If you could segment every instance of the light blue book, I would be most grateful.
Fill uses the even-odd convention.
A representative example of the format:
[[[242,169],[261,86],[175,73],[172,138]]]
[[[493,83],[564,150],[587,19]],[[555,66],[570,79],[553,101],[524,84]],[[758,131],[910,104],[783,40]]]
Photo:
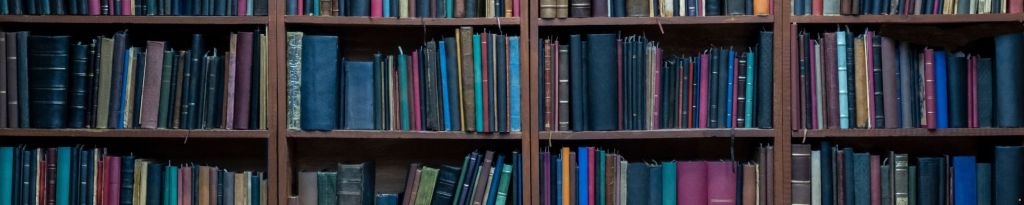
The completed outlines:
[[[475,108],[476,121],[475,125],[466,125],[469,126],[475,126],[477,131],[482,131],[484,127],[483,110],[482,85],[482,71],[481,40],[479,34],[475,34],[472,36],[473,44],[473,65],[474,86]]]
[[[846,59],[847,54],[846,49],[847,45],[846,38],[847,32],[836,32],[837,40],[837,47],[838,55],[837,53],[838,74],[837,72],[838,84],[839,118],[840,128],[845,129],[850,128],[850,121],[848,87],[848,71]]]
[[[578,204],[589,204],[589,191],[588,180],[589,168],[588,164],[589,162],[589,158],[588,154],[589,152],[587,147],[579,147],[577,151],[578,161],[578,183],[577,181],[578,187],[577,191],[578,195],[578,199],[577,200]]]
[[[385,17],[392,17],[390,11],[391,13],[391,1],[389,0],[382,0],[382,10],[383,8],[382,16]]]
[[[744,128],[753,128],[754,121],[753,116],[753,107],[755,100],[755,91],[753,86],[756,79],[755,76],[755,54],[752,50],[748,50],[747,61],[746,75],[745,96],[746,101],[744,106],[744,116],[745,124]]]
[[[510,90],[509,97],[510,122],[509,122],[511,131],[515,132],[521,130],[520,125],[520,69],[519,36],[513,36],[509,38],[509,80],[510,84],[509,89]]]
[[[13,199],[12,192],[13,188],[14,148],[12,147],[0,147],[0,205],[13,205]]]
[[[445,43],[443,40],[438,42],[438,49],[437,53],[439,54],[440,75],[441,85],[440,87],[442,92],[443,112],[443,118],[444,130],[448,131],[452,131],[449,94],[447,78],[447,65]]]
[[[70,205],[70,191],[71,179],[70,181],[71,173],[71,155],[72,147],[59,147],[56,149],[57,155],[56,186],[56,205]]]
[[[725,109],[726,121],[721,123],[725,125],[725,128],[732,128],[734,123],[733,116],[733,103],[735,99],[732,98],[733,94],[734,82],[734,78],[733,78],[735,71],[735,51],[730,48],[728,55],[728,69],[726,93],[727,99],[723,104],[725,104]]]

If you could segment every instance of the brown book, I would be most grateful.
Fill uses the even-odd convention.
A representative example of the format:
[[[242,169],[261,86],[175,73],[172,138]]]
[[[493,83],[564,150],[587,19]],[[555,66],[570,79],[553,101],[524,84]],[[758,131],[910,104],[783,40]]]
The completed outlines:
[[[504,6],[504,17],[512,17],[513,15],[513,0],[504,0],[503,4]],[[506,48],[508,48],[507,46]]]
[[[142,107],[140,111],[141,123],[141,128],[155,129],[157,125],[157,118],[159,113],[161,78],[162,72],[153,69],[144,73],[144,78],[141,103]],[[158,41],[148,41],[146,49],[145,66],[147,68],[162,68],[163,66],[164,42]]]
[[[617,186],[617,182],[616,175],[617,169],[616,167],[619,163],[615,159],[615,154],[611,153],[607,153],[605,157],[605,165],[604,169],[605,177],[604,183],[605,189],[605,196],[597,196],[600,197],[605,197],[605,204],[615,204],[615,200],[614,196],[616,192],[614,191]]]
[[[849,10],[850,14],[848,15],[858,15],[862,5],[861,5],[859,0],[849,0],[847,1],[851,1],[850,12]]]
[[[824,89],[826,89],[826,117],[827,115],[826,124],[829,129],[839,128],[840,123],[840,119],[838,102],[839,96],[837,72],[838,72],[837,55],[837,36],[835,32],[824,33],[824,52],[823,56],[824,60],[825,80],[826,85]]]
[[[465,11],[464,0],[453,0],[454,4],[453,12],[454,18],[461,18],[465,16]]]
[[[461,60],[460,72],[461,74],[463,107],[462,111],[463,115],[463,123],[462,127],[464,131],[474,132],[476,127],[475,114],[474,80],[473,67],[474,69],[473,58],[473,40],[472,42],[473,32],[472,27],[465,26],[459,29],[460,52]]]
[[[843,15],[856,15],[856,14],[853,9],[853,2],[856,0],[840,0],[840,14]]]
[[[226,57],[225,62],[223,88],[224,93],[222,97],[224,98],[221,113],[220,113],[223,117],[223,124],[225,128],[230,129],[235,127],[235,100],[237,91],[235,90],[236,84],[237,63],[238,33],[231,33],[229,41],[229,49],[225,56]]]
[[[868,96],[874,93],[870,90],[868,90],[867,77],[871,71],[865,66],[865,42],[863,36],[855,38],[855,75],[856,97],[856,127],[861,128],[867,128],[870,116],[868,110]]]
[[[208,185],[210,187],[209,192],[209,205],[214,205],[218,204],[218,194],[224,194],[218,192],[217,183],[220,177],[220,169],[219,169],[215,167],[211,167],[208,171],[208,172],[210,176],[210,181]]]
[[[762,205],[767,204],[767,194],[770,192],[767,192],[767,180],[771,180],[768,177],[766,167],[767,169],[767,163],[773,159],[773,156],[768,155],[767,147],[761,146],[758,150],[758,162],[757,171],[758,183],[757,181],[758,200],[757,204]]]
[[[540,0],[540,17],[543,18],[555,18],[556,16],[556,0]]]
[[[418,163],[413,163],[409,165],[408,172],[406,178],[406,182],[405,186],[404,193],[406,193],[406,197],[403,197],[402,205],[411,205],[413,200],[416,195],[412,194],[417,181],[415,181],[418,173],[420,164]],[[316,200],[314,199],[310,205],[316,205]],[[316,191],[315,187],[313,190]]]
[[[897,128],[899,125],[898,120],[899,116],[898,107],[899,107],[897,86],[896,71],[898,69],[896,65],[895,43],[892,39],[885,37],[881,37],[881,53],[882,59],[880,59],[882,65],[883,99],[884,119],[885,117],[884,128]]]
[[[319,3],[320,11],[320,15],[323,16],[331,16],[332,14],[332,0],[320,0],[316,3]]]
[[[591,17],[592,15],[592,10],[591,5],[592,7],[590,0],[570,0],[572,1],[570,7],[570,17],[576,18],[580,18]]]
[[[632,17],[650,17],[650,0],[626,0],[627,5],[626,6],[627,16]]]
[[[212,205],[208,202],[210,202],[210,174],[209,172],[210,168],[206,166],[200,166],[198,176],[198,184],[195,186],[199,188],[198,189],[196,205]]]
[[[791,181],[792,201],[793,204],[811,204],[811,146],[808,144],[793,144],[791,148],[792,150],[792,177]]]
[[[491,170],[494,157],[494,151],[486,151],[478,172],[476,183],[473,195],[471,195],[472,199],[472,205],[478,205],[486,203],[485,198],[487,194],[485,190],[487,189],[488,179]]]
[[[407,182],[407,184],[413,184],[413,185],[405,195],[407,203],[403,205],[412,205],[416,203],[415,198],[417,194],[419,186],[418,186],[421,176],[422,170],[418,167],[412,170],[411,170],[412,177],[412,181]]]
[[[567,18],[569,15],[569,0],[555,0],[556,2],[556,17],[559,18]]]
[[[258,53],[260,61],[259,65],[260,73],[259,85],[260,89],[259,93],[261,93],[259,101],[259,124],[258,129],[263,130],[267,130],[267,120],[266,113],[267,115],[268,97],[267,95],[268,91],[268,79],[269,75],[268,58],[268,36],[264,33],[259,36],[260,48]]]
[[[236,96],[235,101],[234,125],[233,129],[249,129],[249,122],[252,81],[252,52],[253,32],[239,32],[238,34],[236,68],[237,69],[235,74],[236,80],[235,92]]]
[[[748,164],[750,163],[742,165],[743,182],[742,180],[742,205],[755,205],[758,203],[757,199],[758,193],[757,186],[757,180],[758,180],[756,172],[757,168],[757,164]]]
[[[542,113],[543,125],[544,130],[549,131],[555,131],[554,127],[551,123],[555,123],[553,113],[555,107],[552,103],[552,96],[554,92],[554,88],[552,71],[553,67],[553,55],[554,57],[551,41],[548,39],[544,39],[544,57],[543,61],[544,65],[543,76],[544,93],[543,98],[544,103],[543,108],[544,112]]]
[[[188,64],[189,60],[188,51],[180,51],[176,64],[177,68],[175,68],[178,72],[174,74],[175,84],[176,87],[171,89],[175,90],[173,106],[169,109],[174,111],[172,115],[173,118],[171,128],[179,128],[181,119],[180,111],[182,107],[182,95],[184,66]],[[103,109],[102,106],[98,109]],[[103,121],[98,122],[103,124]]]
[[[835,190],[834,194],[836,195],[836,205],[844,205],[845,196],[844,191],[845,191],[844,184],[845,175],[843,169],[844,171],[844,151],[841,149],[837,149],[835,152],[835,171],[834,184]]]

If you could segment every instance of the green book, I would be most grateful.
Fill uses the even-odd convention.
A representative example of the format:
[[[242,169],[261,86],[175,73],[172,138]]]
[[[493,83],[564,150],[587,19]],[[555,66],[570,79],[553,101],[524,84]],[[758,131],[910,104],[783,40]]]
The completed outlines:
[[[399,102],[401,116],[400,117],[401,129],[406,131],[410,130],[409,112],[409,96],[405,94],[408,93],[407,70],[406,55],[404,55],[402,50],[403,49],[399,48],[398,64],[399,86],[400,97]]]
[[[917,174],[918,176],[917,167],[915,166],[909,166],[909,188],[910,186],[909,195],[909,201],[908,205],[916,205],[917,189]]]
[[[596,205],[603,205],[606,203],[604,198],[605,194],[605,176],[605,157],[606,153],[602,150],[596,150],[595,155],[596,159],[595,160],[597,164],[594,167],[595,176],[594,179],[596,182],[594,185],[595,189],[597,189],[595,193],[596,199],[591,199],[594,200]]]
[[[161,76],[160,89],[159,103],[158,112],[158,128],[167,128],[168,126],[169,104],[171,103],[169,99],[170,97],[170,90],[172,68],[174,57],[174,51],[164,51],[163,58],[162,72]]]
[[[112,74],[112,66],[113,46],[114,42],[113,38],[101,38],[100,47],[100,51],[101,55],[100,60],[100,72],[97,74],[98,76],[99,87],[97,91],[96,89],[98,102],[96,114],[97,118],[96,123],[97,123],[96,128],[109,128],[108,124],[110,102]]]
[[[753,85],[755,81],[755,74],[754,52],[748,52],[747,59],[747,66],[746,70],[747,72],[746,76],[745,95],[746,102],[744,106],[744,114],[743,118],[745,123],[745,128],[752,128],[754,120],[753,119],[753,108],[754,96],[754,90]]]
[[[482,82],[481,73],[482,75],[481,38],[477,33],[472,36],[473,46],[473,72],[474,80],[475,112],[475,118],[477,123],[475,123],[476,130],[479,131],[483,130],[483,113]],[[474,116],[467,116],[470,117],[474,117]],[[466,125],[469,126],[474,126],[472,125]]]
[[[676,170],[676,164],[674,161],[662,162],[662,205],[676,205],[676,179],[677,175]]]
[[[424,166],[422,169],[419,184],[415,198],[415,205],[430,205],[439,170],[437,168],[433,168]]]
[[[336,190],[336,186],[337,172],[318,172],[317,175],[317,199],[317,205],[336,205],[337,194]]]
[[[456,186],[456,190],[454,194],[454,197],[452,198],[454,203],[458,203],[460,201],[462,194],[464,191],[462,186],[466,179],[467,169],[468,171],[469,167],[470,156],[471,154],[464,156],[464,160],[463,163],[461,167],[460,173]]]
[[[508,194],[509,184],[512,172],[512,166],[508,164],[504,164],[503,166],[498,189],[496,198],[495,199],[495,205],[502,205],[506,204],[507,196]]]

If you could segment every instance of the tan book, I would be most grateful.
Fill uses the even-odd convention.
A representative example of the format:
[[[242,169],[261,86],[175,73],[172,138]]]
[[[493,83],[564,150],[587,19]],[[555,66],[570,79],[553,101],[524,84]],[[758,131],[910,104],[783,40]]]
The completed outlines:
[[[114,39],[105,37],[101,39],[100,48],[100,67],[98,77],[99,86],[98,91],[98,103],[96,117],[97,115],[97,128],[109,128],[108,124],[110,96],[110,90],[112,78],[112,65],[113,49]]]
[[[137,68],[135,51],[139,49],[136,47],[130,47],[125,57],[128,61],[126,64],[127,70],[124,74],[126,79],[124,82],[125,92],[123,96],[124,106],[122,110],[122,127],[127,128],[133,128],[135,120],[134,117],[133,112],[136,108],[134,106],[134,97],[136,90],[135,82],[136,70]]]
[[[145,170],[144,161],[141,159],[135,159],[133,164],[134,168],[133,179],[133,186],[137,188],[132,189],[132,199],[133,205],[137,205],[142,204],[145,200],[142,195],[145,190],[142,189],[142,181],[144,180],[143,175],[143,171]]]
[[[869,70],[865,67],[866,62],[865,55],[865,42],[863,37],[859,37],[855,39],[855,60],[855,71],[856,101],[856,126],[860,128],[867,128],[868,126],[869,114],[867,105],[868,99],[868,95],[872,95],[873,91],[868,90],[867,77]]]
[[[210,202],[210,185],[209,187],[210,181],[210,168],[206,166],[199,166],[198,181],[197,187],[198,187],[197,205],[210,205],[209,200]]]
[[[245,202],[246,196],[245,187],[245,175],[242,173],[234,173],[234,204],[237,205],[247,205]]]
[[[482,5],[486,8],[484,9],[485,13],[485,17],[491,18],[496,16],[495,9],[494,4],[495,6],[495,0],[484,0],[484,5]]]
[[[474,73],[472,70],[474,66],[473,51],[473,38],[474,36],[472,27],[461,27],[459,32],[460,38],[460,62],[461,88],[461,96],[463,100],[462,106],[463,122],[462,130],[472,132],[476,130],[476,122],[474,116],[476,117],[474,95],[475,97]]]
[[[225,68],[223,90],[224,90],[223,103],[224,101],[221,117],[223,126],[229,129],[234,128],[234,115],[233,111],[235,110],[235,83],[236,62],[235,62],[237,51],[237,33],[231,33],[229,40],[229,48],[228,53],[225,54]]]
[[[540,0],[540,18],[556,18],[556,0]]]
[[[513,15],[513,1],[511,0],[504,0],[504,4],[503,2],[504,8],[504,17],[512,17]]]
[[[267,205],[268,193],[267,181],[264,178],[263,172],[259,174],[260,190],[260,201],[259,205]]]
[[[742,205],[757,205],[757,193],[758,191],[756,185],[757,178],[756,177],[756,164],[743,164],[742,171],[743,177],[742,186],[743,184],[742,193]]]
[[[568,18],[569,14],[568,9],[569,11],[569,1],[567,0],[555,0],[556,2],[556,17],[559,18]]]
[[[259,112],[259,122],[258,129],[263,130],[267,130],[267,119],[266,115],[267,111],[268,87],[268,78],[269,74],[268,67],[268,39],[266,34],[260,34],[260,51],[259,55],[260,61],[260,76],[259,83],[260,87]]]

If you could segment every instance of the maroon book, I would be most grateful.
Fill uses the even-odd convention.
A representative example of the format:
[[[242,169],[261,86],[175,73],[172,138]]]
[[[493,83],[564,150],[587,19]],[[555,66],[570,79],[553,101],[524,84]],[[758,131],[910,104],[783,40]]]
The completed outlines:
[[[933,61],[933,49],[926,47],[923,58],[925,62],[924,66],[925,68],[925,104],[926,128],[931,129],[935,129],[937,125],[936,114],[935,81],[935,77]]]
[[[409,85],[410,97],[409,105],[411,113],[410,116],[410,122],[412,130],[422,130],[420,110],[420,106],[419,77],[419,50],[414,50],[410,57],[412,59],[406,62],[411,62],[409,69],[412,72],[407,72],[411,75],[410,77],[411,85]]]
[[[883,84],[882,88],[883,92],[883,99],[884,119],[884,128],[899,128],[899,114],[898,110],[899,106],[898,98],[899,94],[898,89],[898,81],[896,77],[896,70],[898,69],[896,61],[895,47],[895,43],[892,39],[885,37],[881,37],[881,55],[882,59],[874,59],[877,60],[881,60],[882,68],[882,79]]]
[[[144,76],[142,101],[141,116],[141,128],[153,129],[157,127],[157,119],[159,110],[162,72],[152,72],[145,72]],[[163,66],[164,42],[160,41],[147,41],[145,67],[150,68],[162,68]]]
[[[839,128],[840,120],[838,104],[838,97],[839,93],[838,88],[838,82],[837,73],[838,69],[837,65],[837,35],[833,32],[824,34],[823,58],[824,60],[824,79],[826,92],[826,113],[827,115],[826,124],[829,129]]]
[[[56,205],[56,181],[57,159],[56,148],[47,148],[46,159],[47,159],[46,166],[46,195],[46,205]]]
[[[712,162],[707,162],[707,177],[708,205],[736,205],[736,173],[733,161],[714,161]]]
[[[249,129],[250,98],[253,66],[252,65],[252,52],[253,32],[239,32],[238,35],[236,61],[236,69],[235,92],[234,129]]]
[[[881,186],[880,177],[880,155],[870,155],[870,171],[871,201],[871,205],[881,205],[881,197],[880,184]]]
[[[791,130],[798,130],[802,128],[802,118],[804,109],[801,108],[802,104],[802,93],[800,89],[800,85],[802,82],[799,73],[799,63],[801,47],[797,35],[792,35],[791,43],[790,47],[796,49],[791,49],[791,64],[790,73],[792,73],[790,81],[791,92],[791,103],[792,109]],[[796,25],[791,25],[791,33],[796,34]]]
[[[836,176],[833,184],[835,185],[836,189],[835,193],[837,197],[836,198],[836,205],[844,205],[845,196],[844,195],[844,181],[845,177],[844,166],[844,152],[842,149],[838,149],[835,153],[835,164]]]
[[[489,132],[490,122],[491,122],[490,109],[491,88],[489,87],[490,77],[489,67],[490,59],[489,44],[490,34],[486,33],[480,34],[481,59],[482,71],[481,75],[482,83],[481,82],[483,96],[481,96],[482,102],[482,109],[483,113],[478,113],[478,115],[482,115],[483,122],[478,122],[478,124],[482,124],[482,130],[477,130],[480,132]],[[557,92],[553,100],[556,101],[554,108],[557,108]],[[553,111],[556,116],[553,120],[557,123],[557,110]],[[557,80],[557,71],[557,67],[553,72],[556,76],[553,80]],[[557,124],[554,124],[553,130],[557,130]],[[555,53],[557,57],[557,49],[555,49]],[[557,59],[555,65],[559,65]],[[557,83],[551,83],[554,85],[557,87]]]

